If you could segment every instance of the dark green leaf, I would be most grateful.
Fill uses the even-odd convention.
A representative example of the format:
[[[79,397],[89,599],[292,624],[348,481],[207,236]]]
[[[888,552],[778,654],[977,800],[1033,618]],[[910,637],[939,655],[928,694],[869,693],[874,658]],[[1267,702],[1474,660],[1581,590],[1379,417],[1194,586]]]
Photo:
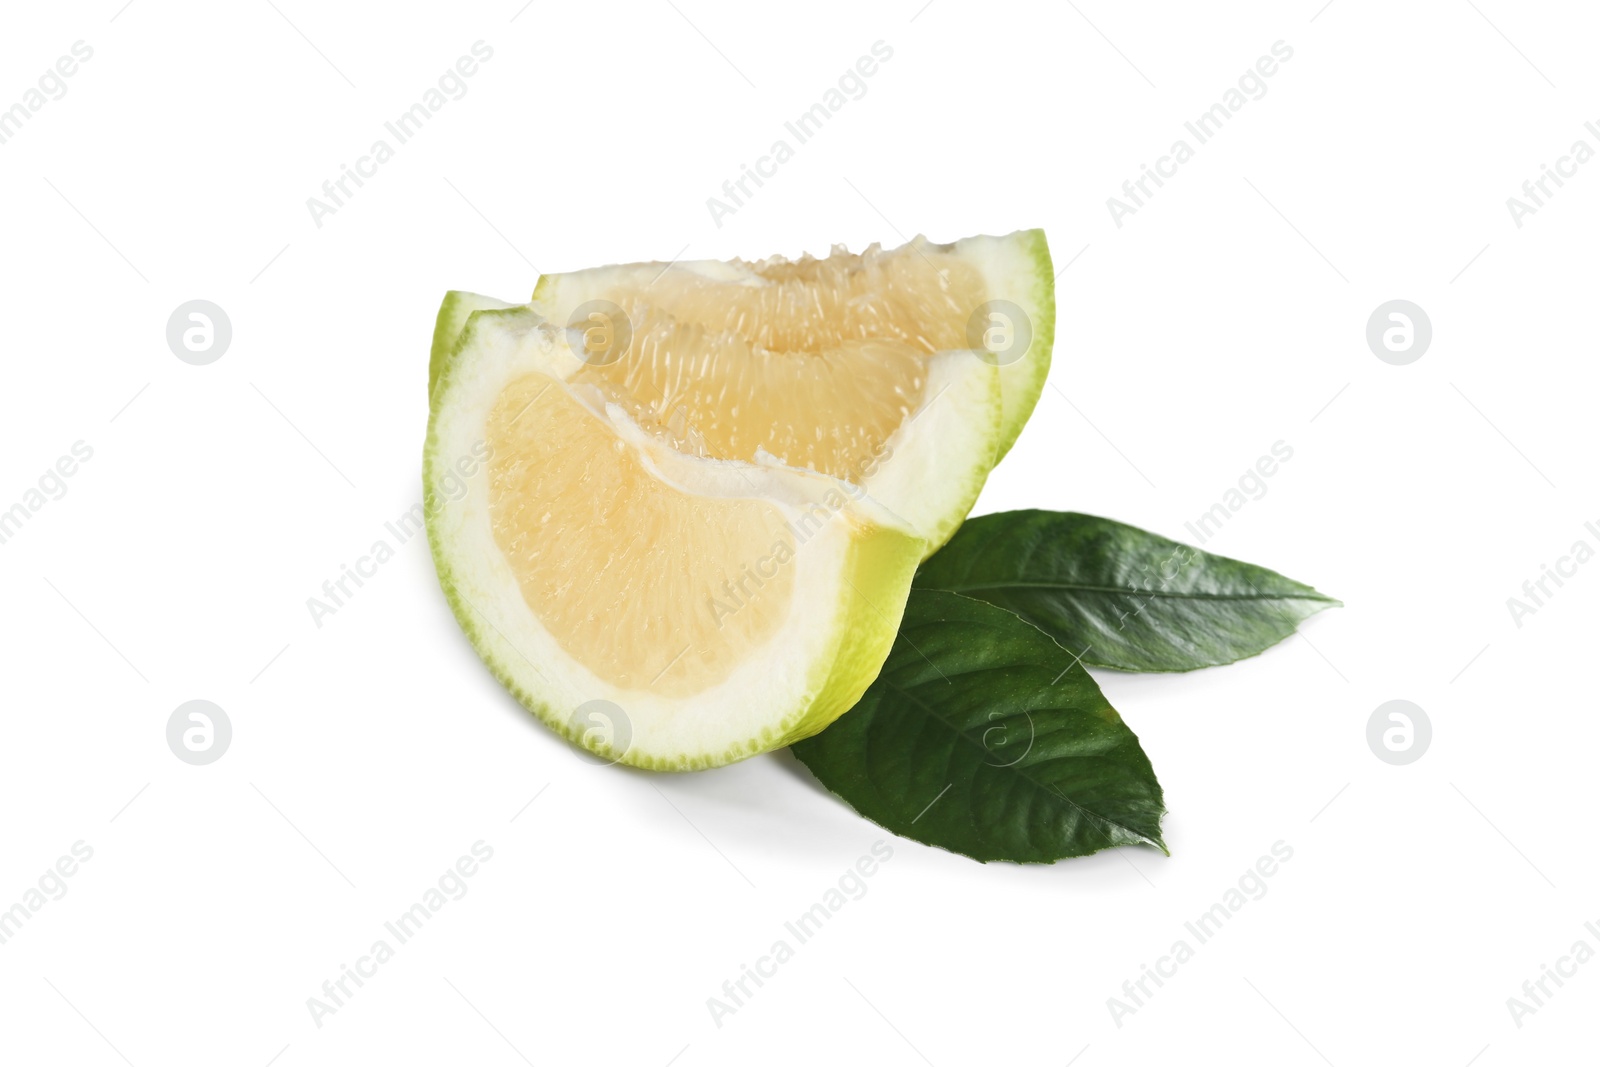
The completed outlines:
[[[954,593],[913,589],[893,648],[881,672],[858,704],[821,734],[793,745],[794,754],[830,789],[866,817],[901,835],[984,861],[1049,862],[1118,845],[1148,843],[1164,849],[1159,825],[1164,808],[1160,786],[1138,741],[1081,665],[1043,633],[1005,610]]]
[[[1183,671],[1230,663],[1259,653],[1293,633],[1302,620],[1340,602],[1270,570],[1201,551],[1118,522],[1083,514],[1025,510],[987,515],[967,521],[945,547],[925,563],[914,580],[917,587],[955,592],[1003,607],[1039,627],[1088,664],[1130,671]]]

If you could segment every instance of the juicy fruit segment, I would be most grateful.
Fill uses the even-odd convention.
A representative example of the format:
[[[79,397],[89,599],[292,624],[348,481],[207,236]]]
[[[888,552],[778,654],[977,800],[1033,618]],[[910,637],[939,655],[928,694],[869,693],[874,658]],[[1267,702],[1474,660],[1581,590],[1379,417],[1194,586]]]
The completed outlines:
[[[631,264],[542,277],[529,306],[557,327],[570,326],[579,360],[551,367],[557,376],[596,386],[640,423],[661,425],[700,455],[751,461],[763,455],[857,483],[919,530],[935,548],[950,536],[975,501],[988,472],[1014,441],[1042,389],[1053,336],[1053,276],[1042,232],[1026,231],[1003,237],[977,237],[942,246],[919,238],[898,249],[870,248],[856,255],[837,248],[826,259]],[[1004,351],[985,351],[992,321],[1002,321],[1016,343]],[[919,421],[933,424],[914,434],[908,429]]]
[[[635,271],[584,291],[618,306],[632,328],[631,348],[619,359],[581,366],[571,380],[612,385],[638,418],[663,420],[679,415],[696,429],[713,455],[753,460],[761,449],[788,464],[856,481],[900,425],[924,405],[928,359],[937,352],[967,349],[966,324],[985,292],[979,272],[955,255],[929,245],[886,252],[873,248],[855,256],[839,249],[827,259],[769,260],[749,268],[762,284],[733,283],[692,270],[669,269],[647,280]]]
[[[553,335],[528,308],[478,311],[438,371],[424,471],[429,536],[442,585],[459,622],[496,677],[548,726],[575,743],[609,758],[652,769],[681,770],[715,766],[788,744],[822,730],[857,701],[887,656],[925,541],[848,483],[765,459],[757,463],[709,459],[679,450],[661,428],[641,426],[593,386],[563,382],[544,372]],[[603,702],[611,733],[591,729],[596,702]]]
[[[645,688],[662,695],[689,696],[726,679],[738,661],[776,632],[790,604],[794,571],[778,563],[794,556],[794,538],[777,506],[760,500],[695,496],[665,483],[650,471],[643,456],[545,375],[529,374],[504,387],[488,418],[489,507],[495,542],[507,559],[528,606],[563,649],[605,682],[622,689]],[[740,570],[769,557],[769,577],[739,593]]]

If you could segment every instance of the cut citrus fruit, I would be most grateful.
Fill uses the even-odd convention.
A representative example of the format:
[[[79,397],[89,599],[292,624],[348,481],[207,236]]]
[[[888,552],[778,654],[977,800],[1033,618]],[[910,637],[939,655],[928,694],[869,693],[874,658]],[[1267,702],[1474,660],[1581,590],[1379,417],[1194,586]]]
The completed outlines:
[[[429,534],[440,578],[458,620],[495,675],[552,729],[604,758],[665,771],[716,766],[785,745],[821,730],[858,699],[887,656],[925,541],[854,485],[775,462],[724,461],[683,452],[663,429],[641,425],[594,387],[563,382],[542,372],[542,349],[553,333],[523,308],[476,313],[436,381],[424,475]]]
[[[938,245],[926,242],[794,262],[640,264],[543,277],[527,306],[451,292],[438,315],[430,367],[430,423],[424,474],[429,536],[441,582],[459,622],[495,676],[552,729],[602,758],[654,769],[685,770],[729,763],[815,734],[854,704],[877,674],[891,647],[917,564],[955,531],[1037,399],[1049,361],[1053,316],[1052,276],[1042,234],[1031,232]]]
[[[920,237],[899,248],[851,254],[837,248],[827,259],[629,264],[541,277],[529,306],[551,323],[578,329],[584,340],[547,364],[551,376],[597,386],[638,421],[668,426],[710,458],[753,460],[763,454],[860,485],[928,540],[930,553],[952,535],[977,498],[989,471],[1013,444],[1041,392],[1050,361],[1054,320],[1053,275],[1043,232],[1035,230],[935,245]],[[441,309],[435,339],[436,362],[473,310],[506,306],[476,294],[450,293]]]

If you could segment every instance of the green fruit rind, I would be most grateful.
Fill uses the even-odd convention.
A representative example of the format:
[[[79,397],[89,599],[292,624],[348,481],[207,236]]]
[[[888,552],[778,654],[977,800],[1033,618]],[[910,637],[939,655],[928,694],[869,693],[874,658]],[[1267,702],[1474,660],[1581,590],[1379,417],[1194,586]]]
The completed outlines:
[[[461,340],[437,361],[424,463],[424,503],[429,543],[444,595],[459,625],[492,674],[526,708],[558,735],[601,758],[650,770],[685,771],[719,766],[788,745],[819,732],[854,705],[874,679],[893,644],[915,569],[924,555],[925,541],[868,498],[847,493],[795,558],[795,605],[779,631],[721,688],[672,702],[642,691],[622,692],[599,681],[563,654],[523,600],[486,530],[487,475],[481,473],[465,495],[443,490],[465,441],[481,431],[485,404],[511,377],[537,369],[539,317],[528,307],[469,311]],[[790,501],[851,488],[816,474],[762,464],[734,464],[750,479]],[[579,706],[593,698],[612,699],[630,716],[632,742],[619,751],[572,719]],[[726,473],[730,463],[657,455],[655,462],[681,465],[678,475],[700,463]],[[707,707],[737,709],[727,720],[697,721]],[[661,743],[661,737],[683,739],[685,723],[691,723],[691,745]]]
[[[819,733],[854,706],[876,678],[893,645],[909,593],[910,582],[924,555],[923,542],[915,536],[887,529],[875,537],[858,541],[852,546],[851,579],[840,586],[833,633],[838,637],[830,655],[822,658],[815,673],[818,696],[813,706],[784,729],[783,735],[763,752],[784,747]]]
[[[495,298],[464,291],[448,291],[437,314],[430,355],[428,391],[431,398],[444,367],[456,352],[464,336],[469,318],[476,311],[487,309],[505,309],[514,306]]]
[[[976,264],[983,273],[990,299],[1011,301],[1021,307],[1028,317],[1032,335],[1029,349],[1019,357],[1002,364],[999,369],[1002,388],[1002,410],[995,465],[1009,452],[1030,416],[1042,392],[1051,366],[1055,326],[1054,267],[1043,229],[1034,228],[999,237],[980,236],[961,239],[952,246],[956,253]]]

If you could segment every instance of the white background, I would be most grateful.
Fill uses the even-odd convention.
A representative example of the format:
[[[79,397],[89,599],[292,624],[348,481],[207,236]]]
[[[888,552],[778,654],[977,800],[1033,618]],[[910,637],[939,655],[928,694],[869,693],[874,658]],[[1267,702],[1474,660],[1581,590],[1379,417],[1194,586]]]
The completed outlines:
[[[22,1064],[619,1063],[1135,1064],[1177,1062],[1490,1065],[1591,1059],[1600,962],[1587,965],[1518,1029],[1505,1002],[1600,920],[1593,838],[1595,562],[1516,627],[1505,602],[1600,520],[1594,480],[1596,162],[1517,228],[1505,203],[1600,118],[1595,15],[1580,5],[1348,0],[1236,4],[733,2],[362,4],[103,0],[12,6],[0,44],[0,106],[10,106],[79,39],[95,54],[0,152],[6,344],[0,508],[11,506],[79,439],[94,455],[0,552],[5,708],[0,765],[0,909],[16,902],[79,839],[94,855],[0,952],[0,1060]],[[1346,601],[1261,658],[1185,676],[1099,676],[1161,774],[1172,856],[1126,849],[1046,867],[990,866],[891,837],[826,795],[785,753],[687,777],[653,776],[587,765],[504,696],[456,630],[418,537],[318,630],[305,603],[418,499],[429,330],[446,288],[525,297],[538,273],[644,258],[757,256],[1045,227],[1061,274],[1055,365],[1034,419],[976,509],[1047,507],[1109,515],[1177,538],[1279,439],[1295,456],[1205,547],[1276,568]],[[480,838],[495,852],[456,900],[319,1029],[305,1005]],[[881,39],[894,57],[757,196],[717,228],[704,203]],[[882,838],[894,854],[855,900],[720,1029],[705,1004]],[[494,59],[339,212],[315,226],[305,204],[481,38]],[[1280,39],[1294,57],[1145,207],[1117,228],[1105,204]],[[1294,858],[1139,1011],[1116,1026],[1106,1004],[1281,839]],[[1417,301],[1433,320],[1433,346],[1409,367],[1380,363],[1363,339],[1371,310],[1395,297]],[[232,748],[213,766],[186,766],[165,745],[168,715],[195,697],[216,701],[233,720]],[[1433,747],[1409,767],[1380,763],[1364,740],[1372,709],[1395,697],[1416,701],[1433,720]],[[223,359],[190,367],[166,347],[168,314],[195,297],[222,305],[235,333]]]

